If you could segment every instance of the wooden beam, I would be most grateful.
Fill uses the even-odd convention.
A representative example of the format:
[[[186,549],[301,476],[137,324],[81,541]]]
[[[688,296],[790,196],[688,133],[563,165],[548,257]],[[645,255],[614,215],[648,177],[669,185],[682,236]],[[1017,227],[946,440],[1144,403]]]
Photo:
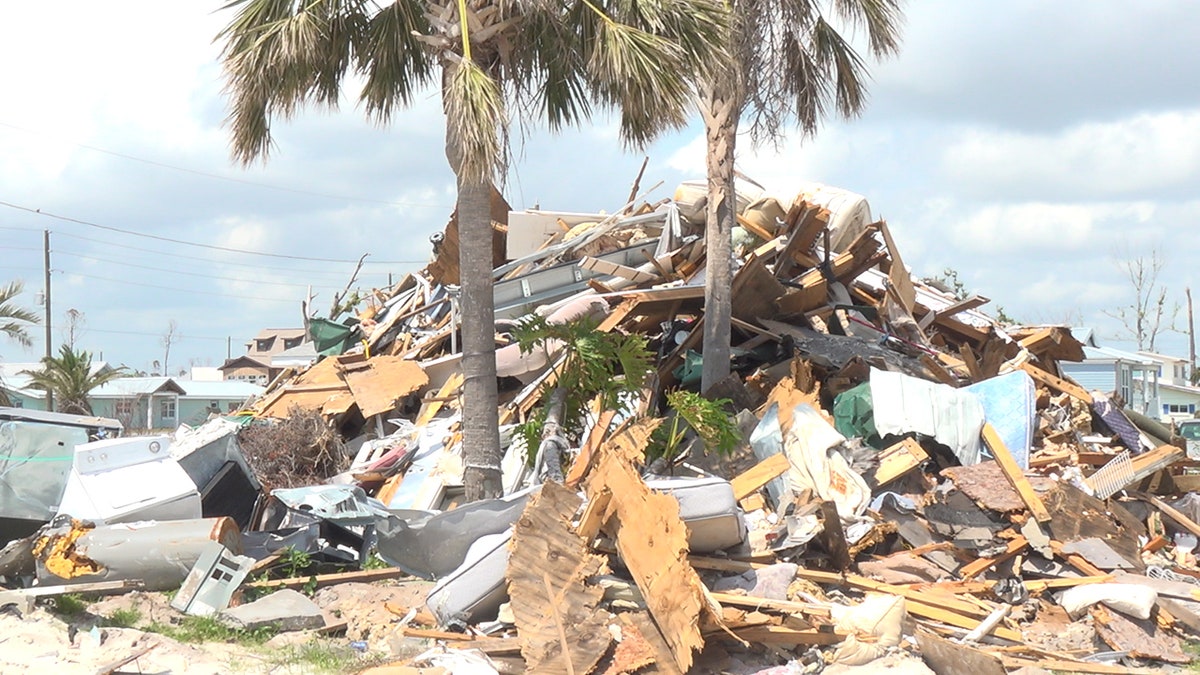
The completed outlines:
[[[986,558],[980,558],[962,567],[959,571],[959,576],[964,579],[972,579],[988,569],[1015,556],[1029,544],[1027,540],[1023,535],[1009,541],[1004,552],[997,556]]]
[[[762,644],[801,645],[832,645],[841,643],[849,636],[844,633],[811,629],[800,630],[781,626],[764,625],[730,630],[734,635],[747,642]]]
[[[760,489],[768,483],[789,470],[790,463],[786,455],[781,452],[770,456],[731,480],[735,499],[739,501]]]
[[[1008,449],[994,428],[990,423],[985,423],[982,431],[983,439],[991,451],[997,463],[1012,486],[1017,492],[1023,502],[1038,522],[1047,522],[1051,520],[1050,514]]]
[[[317,588],[339,583],[352,582],[360,582],[364,583],[401,578],[410,575],[399,568],[383,568],[385,569],[368,570],[288,578],[284,579],[257,581],[243,584],[247,587],[263,589],[299,588],[311,583]]]
[[[883,450],[879,455],[879,464],[873,475],[873,480],[876,486],[882,486],[904,475],[910,471],[918,467],[929,458],[928,453],[913,438],[906,438]]]
[[[1019,367],[1027,373],[1036,381],[1047,386],[1053,390],[1065,393],[1090,405],[1093,401],[1091,394],[1074,383],[1054,375],[1038,367],[1028,363],[1023,363]]]
[[[1145,493],[1134,491],[1127,491],[1129,495],[1151,504],[1163,514],[1197,537],[1200,537],[1200,525],[1181,512],[1157,497]]]
[[[753,609],[757,610],[766,609],[789,614],[801,614],[812,616],[830,617],[831,613],[829,606],[801,602],[797,602],[721,592],[709,591],[708,595],[720,604]]]

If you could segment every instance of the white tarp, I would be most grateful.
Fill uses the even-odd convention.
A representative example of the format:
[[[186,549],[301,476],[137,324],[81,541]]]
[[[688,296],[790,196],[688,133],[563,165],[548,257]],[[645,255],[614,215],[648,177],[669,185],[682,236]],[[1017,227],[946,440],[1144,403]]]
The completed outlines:
[[[914,432],[932,437],[952,450],[964,466],[981,462],[981,432],[985,419],[983,407],[976,395],[966,391],[893,372],[871,369],[870,384],[876,430],[881,436]]]

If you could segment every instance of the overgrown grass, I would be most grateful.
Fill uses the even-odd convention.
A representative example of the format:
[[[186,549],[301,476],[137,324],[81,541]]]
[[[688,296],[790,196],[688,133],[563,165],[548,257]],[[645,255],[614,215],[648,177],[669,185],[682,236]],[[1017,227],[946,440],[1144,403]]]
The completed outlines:
[[[233,629],[212,617],[186,616],[177,624],[152,623],[145,630],[158,633],[182,642],[192,643],[209,642],[234,642],[246,645],[261,645],[278,633],[273,627],[266,627],[250,630]]]
[[[129,628],[135,627],[142,618],[141,612],[135,608],[124,608],[116,610],[104,618],[103,624],[108,627]]]
[[[81,594],[74,593],[55,596],[52,600],[50,610],[61,617],[67,619],[75,619],[81,617],[86,614],[89,601],[85,599]]]
[[[327,673],[339,673],[356,672],[361,669],[389,661],[391,657],[385,654],[371,654],[365,655],[345,645],[333,643],[326,640],[317,640],[282,648],[269,659],[277,667],[305,666],[304,672]]]

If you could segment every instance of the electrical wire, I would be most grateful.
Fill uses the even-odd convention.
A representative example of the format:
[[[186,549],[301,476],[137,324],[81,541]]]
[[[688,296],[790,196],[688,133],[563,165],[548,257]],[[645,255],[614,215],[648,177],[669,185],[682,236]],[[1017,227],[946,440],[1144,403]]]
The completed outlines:
[[[301,256],[255,251],[194,242],[124,229],[57,214],[0,200],[0,206],[48,218],[113,232],[177,244],[197,247],[212,250],[283,259],[336,263],[356,264],[359,260],[335,259]],[[411,264],[421,262],[413,260],[372,260],[370,264]]]
[[[224,281],[239,282],[256,284],[302,288],[308,287],[326,289],[340,290],[343,286],[316,285],[310,284],[259,280],[246,278],[221,276],[142,265],[121,261],[84,255],[76,253],[56,250],[56,255],[65,255],[98,262],[107,262],[123,266],[160,272]]]
[[[221,260],[175,253],[126,245],[59,231],[52,231],[53,236],[66,237],[118,248],[190,260],[200,261],[223,265],[230,265],[258,269],[279,270],[308,275],[333,275],[345,278],[346,273],[327,270],[322,271],[297,269],[290,266],[273,266],[254,263]],[[363,272],[359,276],[385,275],[385,272]]]

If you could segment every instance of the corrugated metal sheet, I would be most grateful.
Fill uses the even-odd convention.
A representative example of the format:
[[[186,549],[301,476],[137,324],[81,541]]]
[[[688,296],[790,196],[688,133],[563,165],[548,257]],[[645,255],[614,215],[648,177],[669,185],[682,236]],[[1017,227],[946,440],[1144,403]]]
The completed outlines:
[[[1066,375],[1077,382],[1080,386],[1089,391],[1096,390],[1103,392],[1110,392],[1115,390],[1117,386],[1115,372],[1114,364],[1062,363],[1061,368]]]

